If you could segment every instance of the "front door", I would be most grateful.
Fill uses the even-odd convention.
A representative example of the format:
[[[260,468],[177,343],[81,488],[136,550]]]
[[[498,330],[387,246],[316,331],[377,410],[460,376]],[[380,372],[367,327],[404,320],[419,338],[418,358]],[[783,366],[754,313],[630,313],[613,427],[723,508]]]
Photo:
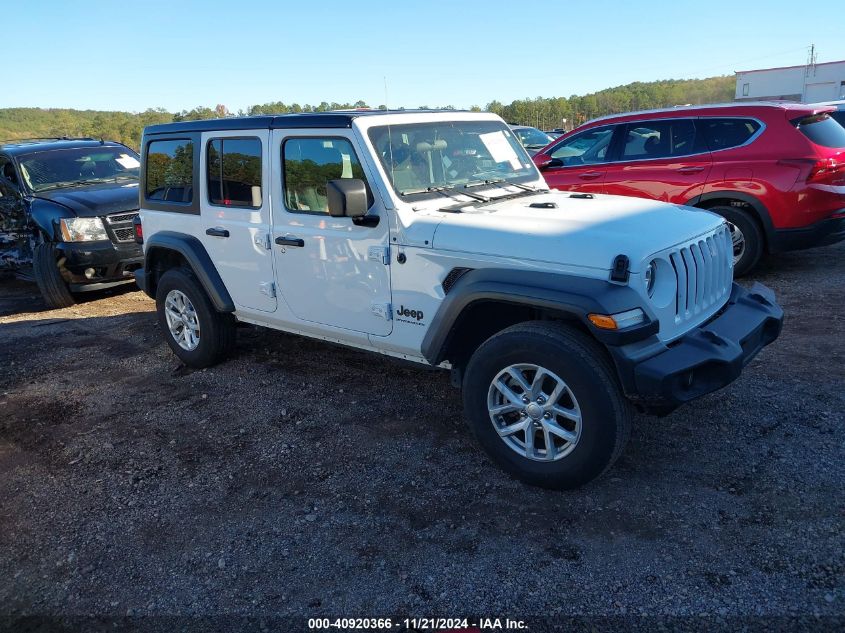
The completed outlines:
[[[0,269],[9,266],[13,268],[31,256],[28,237],[30,233],[27,229],[27,220],[23,198],[19,187],[18,178],[11,160],[5,156],[0,156]]]
[[[326,184],[330,180],[345,178],[369,179],[359,159],[360,151],[354,136],[344,129],[327,132],[274,130],[272,141],[274,160],[280,159],[281,180],[274,185],[272,246],[274,255],[277,286],[289,309],[298,320],[386,337],[392,330],[388,215],[378,200],[371,197],[369,215],[378,217],[378,224],[356,222],[351,218],[329,216],[327,206]]]
[[[609,125],[589,129],[562,140],[546,150],[545,157],[551,161],[542,168],[542,174],[549,186],[555,189],[588,193],[603,193],[611,142],[613,136],[614,126]],[[535,159],[536,163],[540,158],[539,154]]]
[[[270,192],[269,130],[210,131],[202,134],[202,149],[200,195],[202,230],[200,237],[234,302],[239,307],[269,312],[275,311],[277,307],[270,242]]]

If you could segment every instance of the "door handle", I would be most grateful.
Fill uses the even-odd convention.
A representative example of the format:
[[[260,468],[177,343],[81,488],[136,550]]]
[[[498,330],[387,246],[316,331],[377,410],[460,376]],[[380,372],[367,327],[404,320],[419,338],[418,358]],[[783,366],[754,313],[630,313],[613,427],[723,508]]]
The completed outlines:
[[[218,227],[213,228],[208,228],[206,231],[206,235],[218,237],[228,238],[230,235],[229,231],[225,229]]]
[[[285,236],[283,237],[277,237],[274,242],[279,245],[298,247],[304,247],[304,239],[298,238],[291,236]]]
[[[587,172],[579,175],[579,178],[583,180],[593,180],[599,178],[603,175],[603,172],[592,171],[594,172]]]
[[[678,173],[687,174],[697,173],[704,170],[704,166],[698,166],[692,165],[694,166],[687,166],[676,169]]]

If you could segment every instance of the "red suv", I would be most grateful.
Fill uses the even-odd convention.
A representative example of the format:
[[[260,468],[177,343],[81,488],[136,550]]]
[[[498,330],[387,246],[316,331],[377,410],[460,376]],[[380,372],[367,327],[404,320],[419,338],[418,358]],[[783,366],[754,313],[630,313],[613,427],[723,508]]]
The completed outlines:
[[[757,263],[764,252],[774,253],[833,243],[845,238],[845,129],[828,114],[834,107],[779,103],[758,103],[682,107],[609,116],[588,122],[545,147],[533,157],[551,188],[644,197],[708,209],[728,219],[733,234],[735,275],[745,274]]]

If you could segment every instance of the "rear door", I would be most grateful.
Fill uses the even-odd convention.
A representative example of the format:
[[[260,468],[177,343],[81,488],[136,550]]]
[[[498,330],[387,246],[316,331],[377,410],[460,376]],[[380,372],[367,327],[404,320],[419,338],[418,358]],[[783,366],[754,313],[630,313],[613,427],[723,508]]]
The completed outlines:
[[[542,174],[550,187],[564,190],[595,193],[603,193],[610,148],[615,126],[607,125],[589,129],[564,139],[536,156],[535,160],[541,167]]]
[[[276,305],[272,253],[270,246],[269,129],[254,130],[220,131],[203,133],[201,138],[202,145],[200,175],[200,207],[202,223],[200,238],[237,306],[267,312],[276,311]]]
[[[640,197],[681,204],[702,193],[711,168],[711,156],[695,118],[677,118],[628,123],[620,127],[619,147],[617,160],[609,164],[605,179],[605,192],[610,194]]]

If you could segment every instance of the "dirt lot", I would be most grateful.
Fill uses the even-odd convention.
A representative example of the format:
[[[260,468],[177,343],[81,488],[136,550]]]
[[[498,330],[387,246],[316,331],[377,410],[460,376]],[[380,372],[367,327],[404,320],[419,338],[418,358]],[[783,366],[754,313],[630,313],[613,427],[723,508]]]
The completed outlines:
[[[99,295],[69,310],[45,311],[33,287],[19,282],[0,281],[0,594],[1,614],[87,614],[396,615],[663,614],[845,616],[845,426],[845,245],[788,255],[765,264],[755,278],[774,288],[788,315],[782,338],[758,357],[736,383],[665,418],[638,417],[629,447],[611,474],[580,491],[565,493],[526,488],[492,466],[471,440],[447,375],[403,366],[386,359],[247,326],[240,330],[237,356],[214,369],[192,372],[179,365],[156,329],[152,301],[131,289]]]

